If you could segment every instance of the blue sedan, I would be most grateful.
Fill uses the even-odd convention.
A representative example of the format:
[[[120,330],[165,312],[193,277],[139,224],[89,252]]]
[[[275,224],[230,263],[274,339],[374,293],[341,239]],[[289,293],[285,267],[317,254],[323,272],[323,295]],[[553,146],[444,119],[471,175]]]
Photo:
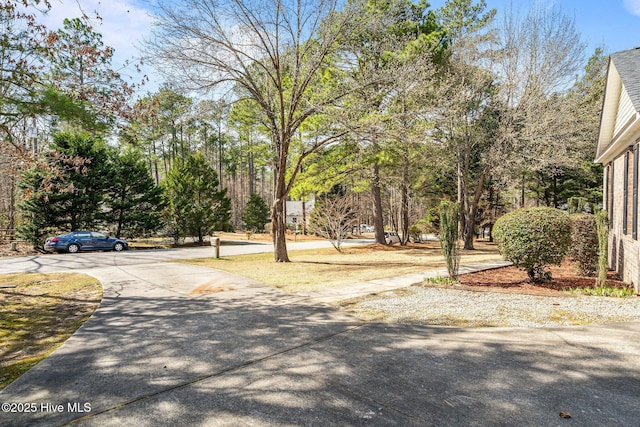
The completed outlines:
[[[70,233],[53,237],[47,239],[44,245],[45,250],[60,252],[76,253],[80,251],[103,250],[109,250],[120,251],[128,249],[128,243],[121,239],[110,237],[101,233],[90,231],[74,231]]]

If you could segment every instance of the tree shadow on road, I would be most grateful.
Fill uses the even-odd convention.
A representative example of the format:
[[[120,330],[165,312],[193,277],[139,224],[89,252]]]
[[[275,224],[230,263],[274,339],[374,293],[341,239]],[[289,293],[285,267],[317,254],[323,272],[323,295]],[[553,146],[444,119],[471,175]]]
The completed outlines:
[[[560,425],[559,411],[570,412],[579,425],[633,425],[637,420],[637,397],[640,393],[640,377],[636,360],[638,352],[637,325],[615,325],[597,328],[548,329],[457,329],[377,323],[366,324],[326,306],[312,306],[291,295],[267,287],[256,289],[253,298],[231,291],[195,296],[154,297],[152,293],[124,297],[108,293],[101,308],[68,343],[0,394],[3,402],[89,402],[91,413],[0,414],[1,425],[58,425],[83,417],[88,425],[112,425],[123,423],[142,425],[239,425],[243,424],[332,425]]]

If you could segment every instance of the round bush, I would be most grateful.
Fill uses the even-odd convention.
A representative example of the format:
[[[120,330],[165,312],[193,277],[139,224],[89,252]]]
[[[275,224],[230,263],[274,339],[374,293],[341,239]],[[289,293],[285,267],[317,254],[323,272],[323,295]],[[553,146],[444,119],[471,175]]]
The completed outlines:
[[[571,227],[568,215],[558,209],[543,207],[535,207],[533,208],[521,208],[505,215],[498,219],[494,227],[494,236],[502,256],[517,267],[526,271],[531,281],[538,282],[550,279],[550,274],[546,271],[546,267],[551,264],[560,265],[568,251],[571,244]]]
[[[569,251],[569,255],[577,264],[578,274],[585,276],[594,276],[597,268],[598,260],[598,240],[595,215],[589,214],[576,214],[570,216],[572,232],[572,243]]]

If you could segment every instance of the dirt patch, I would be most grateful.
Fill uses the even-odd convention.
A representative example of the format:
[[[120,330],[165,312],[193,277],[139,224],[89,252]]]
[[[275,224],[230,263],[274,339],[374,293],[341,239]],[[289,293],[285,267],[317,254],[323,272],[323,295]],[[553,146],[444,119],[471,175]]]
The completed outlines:
[[[34,249],[32,243],[24,242],[16,242],[16,250],[11,250],[11,243],[7,242],[2,242],[0,245],[0,258],[6,257],[29,256],[40,255],[44,252]]]
[[[570,262],[565,262],[560,266],[550,266],[552,280],[539,284],[530,284],[526,272],[513,267],[506,267],[461,275],[459,279],[460,284],[454,287],[461,289],[480,291],[484,290],[494,292],[525,294],[556,296],[571,295],[563,290],[578,288],[593,288],[595,284],[595,277],[587,277],[578,275],[575,266]],[[625,288],[629,287],[613,272],[609,272],[606,285],[613,288]]]

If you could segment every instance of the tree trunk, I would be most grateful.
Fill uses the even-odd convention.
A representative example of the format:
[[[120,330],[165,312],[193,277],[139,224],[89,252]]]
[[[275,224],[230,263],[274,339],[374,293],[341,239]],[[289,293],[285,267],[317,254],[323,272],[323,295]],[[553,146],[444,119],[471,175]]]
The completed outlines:
[[[172,147],[171,146],[172,152],[172,162],[174,162],[177,157],[177,140],[178,142],[177,135],[177,130],[174,120],[172,123],[171,131],[172,137],[171,141]]]
[[[477,212],[477,204],[471,204],[470,209],[466,212],[465,219],[465,228],[463,236],[464,240],[464,249],[469,250],[474,250],[474,227],[475,219]]]
[[[303,235],[307,235],[307,227],[306,208],[306,204],[305,197],[303,197],[302,200],[302,233]]]
[[[557,177],[554,172],[552,184],[553,186],[553,207],[557,209],[559,208],[558,191],[557,181]]]
[[[218,145],[218,168],[219,182],[218,191],[222,191],[223,185],[222,178],[223,180],[222,171],[222,167],[223,145],[221,137],[221,125],[222,124],[218,123],[218,141],[217,139]]]
[[[520,206],[521,208],[525,206],[525,190],[526,182],[525,171],[523,171],[522,174],[521,193],[521,197]]]
[[[155,184],[159,186],[159,181],[158,162],[158,157],[156,151],[156,144],[155,137],[152,141],[153,160]]]
[[[469,193],[468,177],[469,163],[468,143],[464,148],[462,144],[458,144],[457,161],[457,180],[458,188],[457,201],[459,205],[459,217],[460,233],[462,236],[466,235],[467,223],[468,223],[467,212]]]
[[[290,262],[288,255],[286,244],[286,218],[285,207],[286,202],[284,198],[280,197],[276,197],[273,203],[271,213],[272,227],[274,250],[274,258],[275,262]]]
[[[484,184],[490,171],[489,165],[486,165],[484,168],[479,180],[471,205],[465,211],[465,231],[463,235],[464,241],[464,249],[470,250],[474,250],[474,233],[475,219],[476,219],[479,202],[483,191]]]
[[[406,151],[403,156],[403,180],[401,188],[401,222],[400,227],[402,236],[401,245],[405,246],[409,239],[409,199],[408,195],[409,191],[409,159],[408,154]]]
[[[15,237],[15,230],[16,226],[15,222],[16,206],[16,168],[12,166],[11,169],[11,174],[10,193],[8,209],[9,213],[8,214],[8,226],[10,235],[8,236],[12,241]]]
[[[248,157],[248,169],[249,179],[248,183],[249,187],[249,195],[251,195],[255,193],[255,167],[254,163],[253,154],[251,151],[251,146],[249,146]]]
[[[379,244],[386,244],[384,236],[384,232],[383,213],[381,192],[380,185],[380,172],[378,163],[374,163],[373,168],[372,184],[373,210],[373,219],[375,235],[375,242]]]
[[[286,244],[286,203],[287,193],[286,176],[287,156],[283,154],[289,151],[284,148],[288,148],[287,144],[281,141],[280,144],[280,148],[274,169],[274,198],[271,213],[274,253],[275,262],[290,262],[288,255]]]
[[[168,157],[167,154],[165,147],[164,140],[164,136],[161,140],[161,148],[163,160],[164,169],[164,173],[165,177],[167,175],[169,170],[169,166],[167,158]]]

